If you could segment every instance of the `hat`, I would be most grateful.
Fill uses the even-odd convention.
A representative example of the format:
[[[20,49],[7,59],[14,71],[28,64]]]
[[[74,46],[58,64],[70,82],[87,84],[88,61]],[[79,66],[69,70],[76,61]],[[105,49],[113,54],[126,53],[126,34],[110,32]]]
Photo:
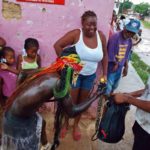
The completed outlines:
[[[125,25],[126,30],[136,33],[138,33],[139,30],[141,25],[140,21],[139,21],[135,19],[131,19],[133,20],[129,20],[131,21]]]

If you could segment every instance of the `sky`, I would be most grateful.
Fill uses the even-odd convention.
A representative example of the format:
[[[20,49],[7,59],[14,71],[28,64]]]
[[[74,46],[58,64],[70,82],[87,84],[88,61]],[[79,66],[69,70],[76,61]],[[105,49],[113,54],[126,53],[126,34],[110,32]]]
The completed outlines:
[[[140,4],[138,3],[146,2],[150,4],[150,0],[129,0],[131,1],[135,4]]]

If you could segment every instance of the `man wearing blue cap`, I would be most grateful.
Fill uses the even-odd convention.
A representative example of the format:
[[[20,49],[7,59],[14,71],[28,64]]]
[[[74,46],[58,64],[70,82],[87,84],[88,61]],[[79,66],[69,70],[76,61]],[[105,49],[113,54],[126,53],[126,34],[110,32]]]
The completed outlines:
[[[128,71],[128,60],[129,54],[131,50],[132,46],[132,42],[131,38],[137,33],[138,33],[140,27],[140,23],[138,20],[132,19],[134,20],[131,20],[127,23],[122,31],[118,32],[111,36],[108,42],[107,48],[108,50],[108,58],[109,56],[108,63],[108,69],[107,80],[107,84],[106,95],[108,95],[114,91],[118,86],[119,81],[121,77],[121,74],[123,74],[123,76],[126,76]]]

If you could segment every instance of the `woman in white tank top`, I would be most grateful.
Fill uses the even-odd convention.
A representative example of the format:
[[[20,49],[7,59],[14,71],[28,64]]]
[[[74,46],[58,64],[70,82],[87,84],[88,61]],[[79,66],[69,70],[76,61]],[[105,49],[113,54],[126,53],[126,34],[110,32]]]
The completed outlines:
[[[102,68],[103,76],[106,80],[107,72],[108,58],[107,54],[106,43],[106,39],[103,33],[102,32],[97,30],[97,18],[96,14],[92,11],[87,11],[82,15],[81,19],[82,23],[82,29],[76,29],[71,31],[67,33],[54,44],[54,47],[57,55],[60,56],[64,48],[70,45],[75,45],[76,49],[77,52],[81,60],[82,63],[83,61],[84,66],[79,75],[75,87],[73,84],[72,86],[71,95],[73,99],[75,104],[78,104],[85,100],[86,100],[93,85],[94,80],[96,76],[96,72],[98,65],[99,62],[102,62]],[[73,127],[73,139],[77,141],[78,140],[80,140],[81,136],[80,130],[78,126],[79,121],[81,116],[79,116],[75,118],[75,119]],[[68,123],[68,119],[66,116],[66,120],[61,131],[61,138],[65,137],[69,125]]]

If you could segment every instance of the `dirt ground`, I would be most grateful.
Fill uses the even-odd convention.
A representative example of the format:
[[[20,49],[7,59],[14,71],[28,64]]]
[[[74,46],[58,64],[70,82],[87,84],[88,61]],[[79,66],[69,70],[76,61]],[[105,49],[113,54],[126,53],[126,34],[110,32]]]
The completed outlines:
[[[81,131],[82,137],[80,141],[74,141],[72,137],[72,129],[73,119],[70,120],[70,124],[69,129],[65,138],[64,139],[60,139],[60,144],[57,150],[98,150],[98,140],[94,141],[91,141],[91,138],[92,136],[95,132],[95,120],[89,119],[83,115],[83,117],[81,119],[79,126]],[[44,112],[46,111],[42,112],[42,115],[45,119],[47,124],[46,131],[48,138],[49,142],[52,143],[54,134],[53,126],[54,122],[54,114],[51,112]]]

